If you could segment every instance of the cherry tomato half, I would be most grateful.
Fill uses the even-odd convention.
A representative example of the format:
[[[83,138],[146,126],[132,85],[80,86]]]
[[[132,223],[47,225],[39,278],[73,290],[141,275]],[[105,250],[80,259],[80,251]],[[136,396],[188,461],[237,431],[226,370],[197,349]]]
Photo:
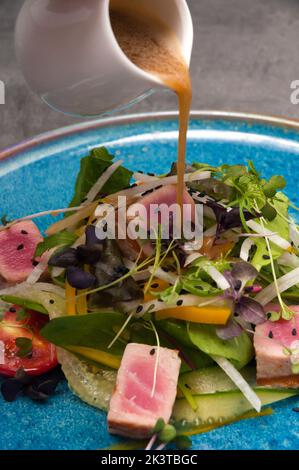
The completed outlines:
[[[13,377],[18,369],[22,368],[30,375],[39,375],[44,373],[53,368],[57,365],[57,356],[55,346],[42,338],[39,332],[45,325],[48,321],[47,316],[27,309],[25,317],[21,320],[17,320],[17,314],[21,307],[13,306],[4,314],[0,324],[0,374],[7,376]],[[16,338],[27,338],[32,341],[32,347],[29,353],[26,357],[19,357],[20,348],[16,344]]]

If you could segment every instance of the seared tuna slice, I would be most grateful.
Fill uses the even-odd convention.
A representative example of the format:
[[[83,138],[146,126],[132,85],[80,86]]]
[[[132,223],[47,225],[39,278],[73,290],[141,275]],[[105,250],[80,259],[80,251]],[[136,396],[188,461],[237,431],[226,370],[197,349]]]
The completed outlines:
[[[285,387],[291,387],[295,388],[299,387],[299,374],[294,374],[293,369],[294,364],[299,361],[298,352],[296,355],[296,350],[299,350],[299,314],[295,314],[293,318],[288,321],[284,320],[280,320],[276,322],[267,321],[255,327],[254,344],[256,354],[257,370],[257,382],[261,385],[269,385]],[[299,311],[299,306],[289,307],[293,311]],[[276,310],[272,306],[271,310]]]
[[[159,356],[155,386],[154,388],[155,366],[157,358],[158,348],[147,345],[131,343],[126,347],[117,376],[116,387],[111,399],[108,415],[109,431],[114,434],[138,438],[144,438],[150,435],[158,419],[163,418],[165,422],[169,422],[177,391],[177,385],[181,361],[177,351],[159,347]]]

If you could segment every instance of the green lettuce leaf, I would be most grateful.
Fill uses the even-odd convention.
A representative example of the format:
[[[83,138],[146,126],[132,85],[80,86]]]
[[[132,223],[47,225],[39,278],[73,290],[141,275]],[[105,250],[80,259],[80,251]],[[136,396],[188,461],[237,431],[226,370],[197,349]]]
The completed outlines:
[[[253,345],[248,335],[245,331],[238,337],[225,341],[219,338],[216,333],[216,329],[214,326],[201,324],[189,323],[187,329],[190,341],[202,351],[206,354],[211,355],[216,355],[224,357],[228,359],[239,369],[240,369],[250,362],[253,357]]]
[[[34,256],[37,257],[41,256],[44,252],[50,249],[57,247],[64,247],[69,246],[73,244],[77,238],[77,236],[73,233],[69,231],[65,230],[45,238],[43,241],[38,244]]]
[[[265,224],[266,229],[276,233],[284,239],[289,240],[289,225],[285,219],[288,218],[288,213],[289,199],[282,193],[277,193],[278,198],[273,199],[273,204],[278,213],[276,217],[272,221]],[[250,263],[259,271],[260,271],[262,267],[270,264],[269,254],[267,248],[266,241],[262,238],[255,238],[256,251]],[[274,260],[280,257],[284,250],[276,245],[270,242],[272,256]]]
[[[75,192],[72,200],[69,207],[79,206],[82,202],[91,188],[107,168],[113,164],[113,156],[109,154],[109,153],[105,147],[100,147],[92,150],[88,156],[84,157],[81,161],[79,174],[78,174],[75,186]],[[128,187],[133,173],[121,166],[111,175],[111,177],[104,186],[101,191],[104,194],[112,194]]]
[[[70,346],[78,346],[96,349],[118,355],[122,354],[127,343],[121,338],[108,350],[108,346],[114,338],[126,320],[126,315],[118,312],[103,312],[77,316],[68,316],[52,319],[41,331],[42,336],[52,343],[66,349]]]

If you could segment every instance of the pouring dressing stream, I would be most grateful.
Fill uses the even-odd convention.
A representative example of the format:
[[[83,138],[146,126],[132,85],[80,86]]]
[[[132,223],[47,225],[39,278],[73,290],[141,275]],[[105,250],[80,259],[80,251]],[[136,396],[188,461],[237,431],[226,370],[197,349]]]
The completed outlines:
[[[183,204],[183,198],[187,133],[191,106],[192,90],[189,68],[184,59],[179,41],[174,32],[169,29],[166,24],[144,9],[134,7],[134,11],[127,1],[112,0],[110,10],[111,25],[118,43],[125,54],[134,64],[143,70],[154,75],[162,82],[164,86],[172,90],[177,94],[179,109],[178,166],[177,203],[181,208]]]
[[[28,85],[48,104],[57,110],[76,116],[98,116],[122,109],[142,99],[154,90],[167,88],[172,90],[178,95],[179,111],[178,180],[177,201],[181,208],[183,198],[186,145],[186,139],[191,103],[191,84],[188,67],[193,43],[193,29],[191,16],[185,0],[112,0],[43,0],[26,0],[18,17],[15,37],[17,57]]]

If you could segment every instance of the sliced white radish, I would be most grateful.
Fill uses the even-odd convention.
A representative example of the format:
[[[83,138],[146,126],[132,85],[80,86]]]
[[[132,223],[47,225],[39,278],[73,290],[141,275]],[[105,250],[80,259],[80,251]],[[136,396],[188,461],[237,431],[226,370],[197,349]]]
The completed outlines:
[[[133,173],[133,177],[136,182],[141,183],[146,183],[154,181],[158,181],[160,179],[156,176],[153,176],[146,174],[138,172],[134,172],[136,173]]]
[[[26,280],[27,283],[32,285],[38,282],[38,281],[42,275],[46,270],[48,266],[48,262],[51,255],[55,250],[53,249],[51,250],[47,250],[47,251],[43,253],[39,262],[34,268]]]
[[[247,220],[247,226],[257,233],[262,234],[266,237],[268,237],[270,241],[279,247],[285,250],[291,249],[291,245],[288,241],[276,234],[274,235],[272,234],[274,233],[269,230],[268,230],[258,223],[253,220],[249,220],[248,222]]]
[[[240,253],[240,257],[243,261],[247,262],[249,257],[250,249],[254,246],[254,242],[251,238],[247,238],[242,244],[241,246]]]
[[[293,267],[291,268],[295,268],[299,267],[299,257],[294,254],[295,253],[284,252],[277,260],[278,265]]]
[[[177,183],[177,175],[169,176],[164,178],[160,178],[151,182],[138,186],[132,187],[134,188],[129,188],[109,196],[107,200],[115,200],[118,196],[135,197],[140,197],[146,192],[160,186],[175,184]],[[204,180],[210,178],[211,172],[207,171],[197,174],[192,177],[193,173],[189,173],[185,174],[184,179],[185,182],[194,181]]]
[[[174,285],[178,279],[178,276],[172,273],[164,271],[161,267],[160,269],[160,267],[154,270],[152,267],[148,269],[151,274],[155,273],[154,274],[154,277],[169,283],[169,284]]]
[[[277,283],[279,294],[287,290],[295,285],[299,284],[299,266],[293,270],[277,279]],[[264,289],[258,294],[256,295],[255,300],[259,302],[263,307],[273,300],[277,296],[277,292],[275,283],[273,282]]]
[[[206,266],[208,267],[204,267],[204,269],[209,276],[214,280],[217,285],[219,289],[224,290],[228,289],[231,287],[229,283],[222,273],[213,266]]]
[[[79,211],[85,207],[83,206],[79,206],[77,207],[58,209],[53,209],[25,216],[15,220],[9,223],[4,226],[0,226],[0,231],[2,231],[12,226],[13,225],[26,220],[30,220],[41,217],[49,215],[55,216],[60,214],[62,213],[73,212]]]
[[[245,380],[238,370],[225,358],[220,356],[214,356],[213,354],[212,358],[221,368],[228,376],[232,381],[239,389],[252,406],[257,412],[260,412],[262,404],[260,399],[254,391],[250,386]]]
[[[116,170],[122,165],[123,161],[119,160],[114,163],[105,170],[96,182],[89,191],[86,196],[86,201],[84,202],[84,206],[90,202],[94,201],[97,195],[104,186],[108,181]]]
[[[191,252],[186,258],[184,266],[185,267],[189,266],[194,261],[197,259],[198,259],[203,256],[201,253],[197,252]]]
[[[293,243],[295,247],[299,247],[299,232],[298,227],[296,223],[292,221],[290,225],[290,239]]]

